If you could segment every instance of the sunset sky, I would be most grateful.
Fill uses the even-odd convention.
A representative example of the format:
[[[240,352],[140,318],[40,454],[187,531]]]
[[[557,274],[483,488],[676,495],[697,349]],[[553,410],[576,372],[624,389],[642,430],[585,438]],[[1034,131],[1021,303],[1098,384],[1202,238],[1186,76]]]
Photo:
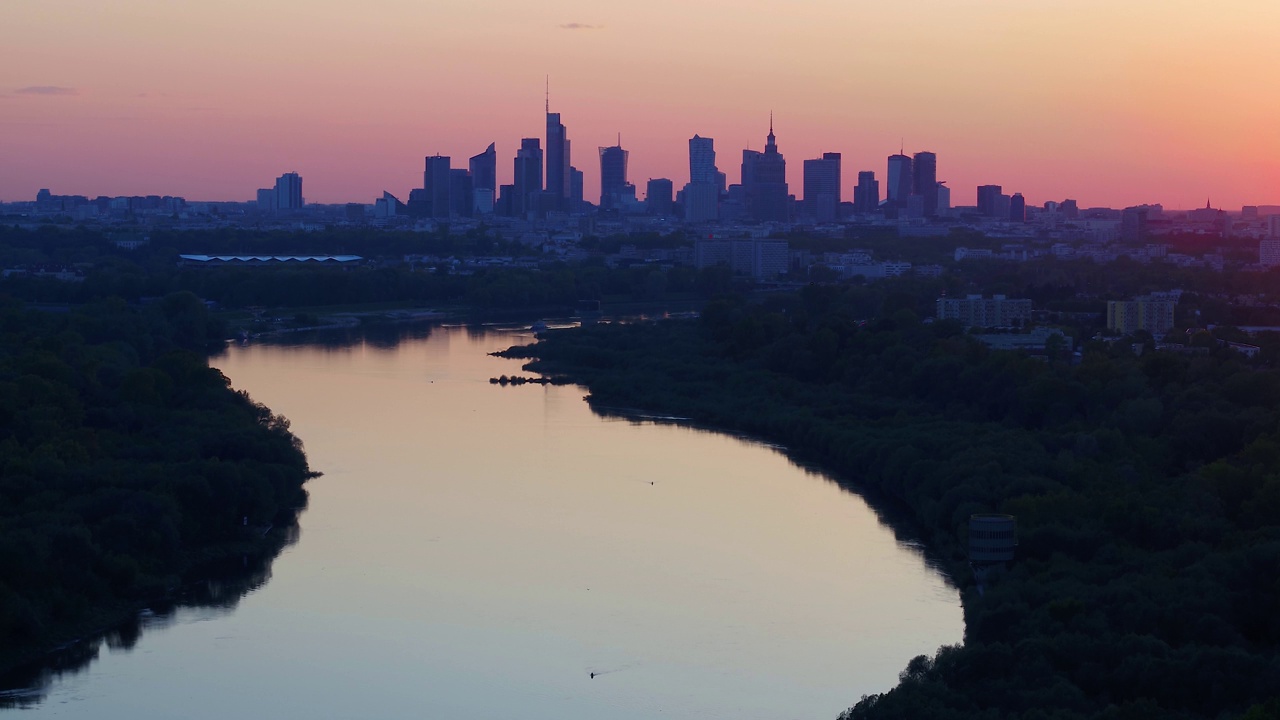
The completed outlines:
[[[543,78],[551,76],[551,110],[561,112],[590,201],[599,196],[597,147],[621,140],[630,153],[629,178],[642,192],[649,177],[688,181],[687,140],[695,133],[715,138],[718,166],[737,183],[742,148],[762,148],[771,110],[793,194],[802,195],[802,161],[828,151],[843,152],[845,200],[850,200],[857,170],[874,170],[884,189],[887,154],[933,150],[956,205],[974,204],[976,184],[998,184],[1036,204],[1073,196],[1083,206],[1161,203],[1170,208],[1280,204],[1280,95],[1273,80],[1280,63],[1280,3],[1270,0],[976,0],[799,0],[794,2],[670,0],[624,3],[607,0],[218,0],[0,0],[0,201],[31,200],[42,186],[62,195],[174,194],[193,200],[249,200],[283,171],[301,172],[307,202],[370,202],[385,189],[403,198],[422,183],[423,156],[440,152],[459,162],[497,142],[499,182],[511,182],[512,159],[521,137],[544,137]]]

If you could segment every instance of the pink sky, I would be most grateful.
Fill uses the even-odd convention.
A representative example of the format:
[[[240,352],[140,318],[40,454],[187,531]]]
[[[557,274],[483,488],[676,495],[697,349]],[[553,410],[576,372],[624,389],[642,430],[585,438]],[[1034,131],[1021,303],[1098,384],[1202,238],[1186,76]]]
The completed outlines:
[[[771,110],[793,193],[801,196],[801,162],[827,151],[843,152],[846,201],[859,170],[874,170],[884,186],[885,158],[899,147],[937,152],[939,175],[952,189],[953,205],[973,204],[976,184],[999,184],[1037,204],[1073,196],[1084,206],[1160,202],[1171,208],[1280,203],[1280,94],[1274,91],[1280,4],[1270,0],[916,0],[898,3],[828,0],[794,2],[675,0],[624,3],[578,0],[367,0],[357,3],[322,0],[4,0],[0,5],[0,201],[31,200],[42,186],[67,195],[171,194],[205,200],[247,200],[285,171],[301,172],[308,202],[370,202],[385,189],[403,198],[422,182],[423,155],[450,154],[456,165],[496,141],[500,182],[509,182],[520,137],[543,137],[543,81],[550,74],[553,110],[562,113],[590,200],[599,197],[597,146],[613,144],[618,132],[630,154],[630,180],[641,189],[650,176],[688,181],[687,139],[696,133],[715,138],[719,167],[737,182],[742,148],[762,148]]]

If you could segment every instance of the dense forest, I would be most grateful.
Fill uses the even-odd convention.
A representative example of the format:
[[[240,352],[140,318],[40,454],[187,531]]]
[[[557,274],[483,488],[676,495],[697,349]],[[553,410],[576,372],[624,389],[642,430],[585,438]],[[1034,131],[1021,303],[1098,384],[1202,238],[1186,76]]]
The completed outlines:
[[[883,284],[875,287],[810,286],[798,294],[754,303],[728,297],[709,304],[699,321],[603,325],[551,332],[542,343],[508,352],[535,359],[530,368],[585,383],[594,407],[650,410],[763,437],[829,469],[841,482],[902,517],[961,586],[966,624],[965,643],[911,660],[895,689],[859,700],[842,718],[1153,718],[1277,717],[1280,680],[1280,370],[1230,351],[1202,332],[1189,353],[1154,352],[1140,337],[1087,342],[1078,356],[1061,347],[1047,359],[988,350],[952,322],[923,321],[910,307],[928,302]],[[1015,563],[980,593],[966,561],[967,518],[983,511],[1016,515],[1020,542]]]
[[[220,341],[226,330],[209,316],[205,304],[190,293],[174,293],[144,307],[131,307],[117,299],[84,305],[69,313],[26,311],[14,299],[0,299],[0,670],[5,670],[52,647],[116,623],[144,605],[169,599],[194,577],[228,557],[259,567],[264,556],[278,550],[306,499],[303,483],[311,476],[299,441],[289,431],[288,422],[231,387],[227,378],[207,364],[205,353],[211,341]]]

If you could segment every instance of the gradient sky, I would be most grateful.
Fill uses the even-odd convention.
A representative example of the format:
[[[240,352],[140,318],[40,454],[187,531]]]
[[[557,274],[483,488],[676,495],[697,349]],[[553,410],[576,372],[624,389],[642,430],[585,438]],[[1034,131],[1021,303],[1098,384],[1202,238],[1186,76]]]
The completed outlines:
[[[403,198],[422,182],[423,156],[440,152],[459,162],[497,142],[499,182],[509,182],[520,137],[544,135],[543,83],[550,74],[552,110],[561,112],[573,145],[573,163],[586,173],[586,197],[599,198],[597,146],[614,144],[618,132],[630,154],[629,178],[642,192],[648,177],[688,180],[687,139],[695,133],[715,138],[718,166],[737,182],[742,148],[762,148],[771,110],[793,193],[801,195],[801,162],[825,151],[843,152],[846,201],[859,169],[874,169],[884,188],[885,157],[898,149],[935,151],[955,205],[973,204],[976,184],[1000,184],[1035,204],[1074,196],[1084,206],[1161,202],[1171,208],[1280,203],[1280,96],[1272,82],[1280,60],[1280,3],[1270,0],[909,0],[893,3],[852,0],[649,0],[638,4],[596,0],[218,0],[0,0],[0,201],[31,200],[41,186],[66,195],[171,194],[205,200],[249,200],[283,171],[301,172],[308,202],[371,201],[385,189]]]

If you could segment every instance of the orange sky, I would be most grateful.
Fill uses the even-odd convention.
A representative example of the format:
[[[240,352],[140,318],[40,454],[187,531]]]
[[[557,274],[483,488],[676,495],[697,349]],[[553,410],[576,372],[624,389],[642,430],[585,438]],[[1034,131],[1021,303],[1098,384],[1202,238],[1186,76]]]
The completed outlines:
[[[367,0],[357,3],[322,0],[2,0],[0,9],[0,201],[30,200],[41,186],[65,194],[177,194],[193,199],[246,200],[284,171],[301,172],[308,202],[370,201],[385,189],[403,198],[422,181],[422,156],[441,152],[460,161],[497,142],[500,182],[510,182],[512,158],[521,136],[543,136],[543,81],[551,75],[553,111],[561,111],[590,200],[599,197],[597,146],[613,144],[618,132],[630,154],[630,178],[641,190],[650,176],[688,181],[687,139],[695,133],[715,138],[719,167],[736,183],[743,147],[761,148],[771,110],[794,194],[801,195],[801,162],[829,150],[843,153],[847,201],[858,170],[873,169],[884,186],[885,158],[899,147],[939,153],[939,177],[952,186],[953,204],[973,204],[976,184],[997,183],[1037,204],[1073,196],[1084,206],[1163,202],[1167,208],[1280,203],[1280,97],[1270,81],[1280,61],[1280,4],[1270,0],[911,0],[899,3],[827,0],[793,2],[677,0],[624,3],[578,0]]]

